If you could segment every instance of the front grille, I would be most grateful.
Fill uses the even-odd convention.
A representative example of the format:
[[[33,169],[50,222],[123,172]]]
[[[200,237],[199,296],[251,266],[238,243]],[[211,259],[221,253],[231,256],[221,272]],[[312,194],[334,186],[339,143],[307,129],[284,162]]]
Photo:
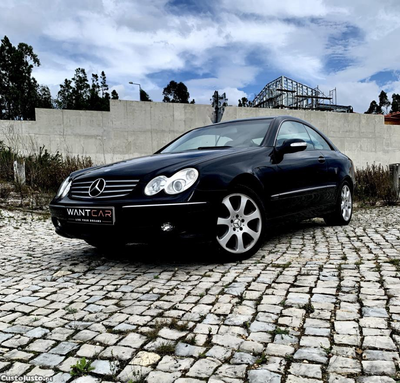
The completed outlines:
[[[135,188],[139,181],[130,179],[128,180],[109,180],[105,179],[106,184],[104,190],[101,194],[96,197],[89,196],[89,189],[93,182],[97,180],[97,177],[96,179],[81,181],[77,180],[72,182],[71,189],[69,195],[71,199],[109,199],[122,197],[127,195],[131,193]]]

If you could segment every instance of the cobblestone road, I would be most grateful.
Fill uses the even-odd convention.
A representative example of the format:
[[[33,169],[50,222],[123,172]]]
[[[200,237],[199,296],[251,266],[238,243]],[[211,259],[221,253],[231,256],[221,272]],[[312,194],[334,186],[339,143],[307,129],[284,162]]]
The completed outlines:
[[[349,227],[327,227],[318,219],[275,231],[256,256],[243,262],[217,263],[207,249],[187,250],[165,255],[162,248],[140,246],[129,248],[129,254],[106,257],[79,241],[64,239],[55,235],[49,222],[28,213],[0,211],[0,382],[14,375],[52,377],[53,382],[158,382],[162,383],[239,382],[259,383],[276,382],[338,382],[398,382],[400,334],[400,207],[367,210],[356,213]],[[85,357],[93,368],[86,377],[71,377],[71,367]]]

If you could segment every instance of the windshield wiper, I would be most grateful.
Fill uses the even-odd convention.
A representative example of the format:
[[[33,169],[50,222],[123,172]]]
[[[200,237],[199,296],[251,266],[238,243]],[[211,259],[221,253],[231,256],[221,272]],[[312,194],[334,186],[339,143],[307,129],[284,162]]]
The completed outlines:
[[[231,147],[233,146],[206,146],[202,147],[198,147],[197,150],[212,150],[219,149],[217,150],[224,149],[233,148]]]

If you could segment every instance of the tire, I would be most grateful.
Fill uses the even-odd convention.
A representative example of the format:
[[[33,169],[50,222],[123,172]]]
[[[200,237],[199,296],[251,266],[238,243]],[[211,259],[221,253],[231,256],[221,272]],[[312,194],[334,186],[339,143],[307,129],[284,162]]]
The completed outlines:
[[[353,209],[353,202],[352,189],[350,185],[347,181],[344,181],[340,187],[340,191],[337,197],[335,208],[334,212],[324,217],[324,220],[327,225],[341,226],[348,225],[351,221]]]
[[[238,186],[224,197],[221,202],[218,210],[216,226],[216,233],[215,242],[220,252],[225,256],[237,259],[245,259],[251,256],[257,252],[261,246],[264,239],[265,225],[265,212],[263,204],[258,195],[246,186]]]

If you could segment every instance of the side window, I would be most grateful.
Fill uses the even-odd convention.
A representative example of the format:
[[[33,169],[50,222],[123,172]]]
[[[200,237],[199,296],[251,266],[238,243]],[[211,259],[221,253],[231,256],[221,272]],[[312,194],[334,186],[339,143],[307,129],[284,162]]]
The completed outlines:
[[[311,128],[307,126],[305,126],[306,129],[311,138],[312,142],[313,143],[316,150],[332,150],[329,144],[328,143],[321,135]]]
[[[300,139],[304,140],[307,144],[306,150],[314,150],[314,147],[309,135],[306,130],[305,126],[300,123],[292,121],[286,121],[282,123],[282,124],[279,130],[276,141],[276,146],[278,147],[282,145],[286,140],[291,139]]]

